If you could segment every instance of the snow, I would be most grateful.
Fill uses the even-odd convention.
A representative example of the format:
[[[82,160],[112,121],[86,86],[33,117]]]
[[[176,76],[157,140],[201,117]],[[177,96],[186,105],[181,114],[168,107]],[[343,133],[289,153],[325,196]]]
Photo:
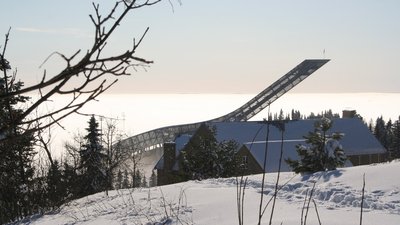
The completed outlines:
[[[344,137],[340,141],[347,155],[355,155],[370,154],[385,153],[386,151],[379,142],[368,129],[368,127],[360,120],[356,118],[346,118],[344,119],[333,119],[333,124],[328,133],[330,134],[334,132],[344,133]],[[223,122],[211,123],[211,126],[216,126],[217,132],[217,138],[219,141],[232,139],[240,143],[259,143],[266,140],[267,126],[262,121],[251,121],[249,122]],[[304,140],[304,136],[314,131],[314,124],[316,120],[299,120],[297,121],[287,121],[285,124],[284,141],[287,142],[289,141]],[[281,138],[281,131],[275,126],[270,126],[269,142],[280,142]]]
[[[76,200],[64,205],[58,211],[41,216],[35,216],[19,223],[34,225],[67,224],[97,224],[102,225],[127,224],[213,224],[226,225],[237,224],[236,185],[236,178],[228,178],[224,179],[212,179],[200,181],[192,181],[153,188],[133,189],[127,189],[109,192],[109,197],[103,192]],[[280,184],[288,183],[284,185],[278,194],[272,223],[289,225],[300,224],[302,208],[306,192],[309,192],[314,183],[316,183],[314,197],[322,224],[327,225],[350,225],[359,224],[363,177],[364,173],[366,182],[365,190],[363,222],[364,225],[373,225],[377,224],[396,225],[400,223],[400,179],[397,179],[400,168],[400,161],[395,162],[339,169],[335,171],[323,172],[302,176],[289,172],[281,173]],[[257,224],[262,175],[248,176],[248,183],[245,193],[244,224]],[[276,173],[271,173],[266,175],[266,183],[264,191],[264,204],[269,200],[274,192]],[[312,203],[310,207],[307,220],[308,224],[318,224],[316,212]],[[269,205],[262,220],[262,224],[268,224],[271,210]]]

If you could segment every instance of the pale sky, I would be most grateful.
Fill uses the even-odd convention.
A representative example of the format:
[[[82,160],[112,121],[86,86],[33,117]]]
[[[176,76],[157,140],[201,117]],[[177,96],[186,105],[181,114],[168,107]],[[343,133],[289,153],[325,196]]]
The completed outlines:
[[[242,0],[181,0],[182,5],[176,0],[170,0],[174,7],[166,0],[158,5],[138,10],[125,19],[109,43],[108,54],[122,52],[131,47],[133,36],[138,38],[148,25],[150,30],[136,55],[156,62],[146,71],[140,69],[130,77],[123,77],[110,91],[114,93],[257,93],[279,78],[306,58],[329,58],[331,61],[294,89],[293,92],[400,92],[400,0],[337,0],[333,1],[311,0],[296,1]],[[81,0],[1,0],[0,12],[0,22],[1,46],[3,46],[4,36],[10,26],[12,30],[6,58],[18,69],[18,76],[28,85],[41,80],[43,69],[37,68],[54,50],[70,55],[78,49],[86,50],[91,46],[93,28],[88,14],[93,13],[91,1]],[[44,66],[50,76],[60,70],[60,60],[52,57]],[[98,1],[104,10],[110,9],[112,0]]]

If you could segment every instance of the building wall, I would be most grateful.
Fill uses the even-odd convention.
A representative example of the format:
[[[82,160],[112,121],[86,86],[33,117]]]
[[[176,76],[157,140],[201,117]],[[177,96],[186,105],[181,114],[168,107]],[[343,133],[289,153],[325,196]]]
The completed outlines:
[[[237,155],[238,159],[243,166],[241,166],[242,171],[243,175],[246,175],[263,173],[263,170],[256,160],[250,152],[247,147],[243,145],[239,150],[237,153]],[[247,158],[246,159],[246,160],[243,159]]]
[[[353,165],[353,166],[366,165],[376,163],[386,162],[387,160],[387,154],[366,154],[364,155],[356,155],[348,156],[349,159]]]
[[[172,184],[182,182],[184,181],[177,171],[167,170],[158,169],[157,172],[157,186]]]
[[[354,118],[357,114],[356,110],[343,110],[342,113],[342,118]]]
[[[162,168],[158,168],[157,171],[157,185],[164,185],[176,183],[181,181],[180,177],[178,176],[177,175],[176,171],[173,171],[173,167],[176,161],[176,144],[173,142],[163,143],[164,154],[162,159],[163,161]]]

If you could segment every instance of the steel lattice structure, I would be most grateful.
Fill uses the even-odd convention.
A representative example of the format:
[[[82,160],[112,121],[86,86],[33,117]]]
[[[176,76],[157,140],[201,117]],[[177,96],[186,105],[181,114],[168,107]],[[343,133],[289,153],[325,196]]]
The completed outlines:
[[[139,134],[123,140],[123,144],[128,146],[132,149],[139,153],[144,151],[145,152],[162,148],[163,143],[173,141],[178,135],[186,133],[194,133],[199,128],[202,123],[209,122],[223,122],[246,121],[248,120],[267,107],[273,102],[290,90],[329,61],[328,59],[314,59],[310,60],[305,60],[260,93],[242,106],[234,111],[223,116],[207,121],[196,123],[164,127]]]

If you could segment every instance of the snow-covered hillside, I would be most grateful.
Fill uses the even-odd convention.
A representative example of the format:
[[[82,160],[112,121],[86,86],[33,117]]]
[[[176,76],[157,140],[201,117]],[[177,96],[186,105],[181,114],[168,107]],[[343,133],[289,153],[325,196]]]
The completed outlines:
[[[110,192],[108,197],[103,192],[77,200],[63,206],[59,211],[42,216],[33,217],[28,220],[21,222],[21,224],[97,224],[101,225],[126,224],[214,224],[225,225],[238,224],[236,196],[236,178],[228,178],[189,182],[147,189],[134,189],[114,191]],[[296,175],[292,173],[281,173],[280,184],[288,183],[280,190],[276,204],[272,224],[299,225],[306,192],[310,192],[312,185],[316,182],[314,197],[322,224],[326,225],[333,224],[351,225],[359,224],[363,177],[364,173],[366,179],[363,221],[364,225],[373,225],[377,224],[394,225],[400,224],[400,181],[398,173],[400,169],[400,161],[396,162],[347,168],[329,172],[321,172],[306,176]],[[261,175],[248,176],[248,183],[245,193],[244,224],[256,224],[258,220],[258,212],[261,187]],[[271,198],[275,185],[276,174],[267,174],[266,185],[264,196],[265,203]],[[312,202],[308,213],[307,224],[318,224],[317,214]],[[270,205],[263,216],[263,224],[268,224],[271,210]]]

